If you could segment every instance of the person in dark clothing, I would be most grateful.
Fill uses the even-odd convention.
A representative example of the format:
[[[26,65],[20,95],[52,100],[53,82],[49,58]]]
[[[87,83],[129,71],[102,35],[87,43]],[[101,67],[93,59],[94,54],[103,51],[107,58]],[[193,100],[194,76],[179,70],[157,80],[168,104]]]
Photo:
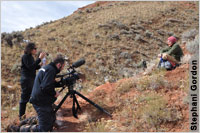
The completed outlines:
[[[35,43],[33,43],[29,42],[26,47],[24,53],[21,60],[21,81],[20,79],[21,85],[21,99],[19,103],[19,118],[21,121],[24,117],[25,119],[26,105],[28,102],[29,101],[32,90],[33,84],[36,74],[36,70],[40,68],[39,62],[40,64],[41,60],[42,59],[43,59],[45,55],[45,53],[41,53],[38,59],[34,60],[33,55],[37,54],[36,53],[37,47],[36,49]]]
[[[65,65],[65,61],[62,55],[58,55],[54,60],[54,61],[44,67],[40,69],[35,79],[33,89],[31,94],[30,103],[32,103],[35,110],[36,110],[38,117],[39,125],[36,125],[28,127],[30,129],[24,128],[22,126],[22,130],[27,129],[24,131],[28,131],[43,132],[52,131],[54,122],[55,122],[56,118],[56,116],[53,110],[53,104],[57,98],[59,94],[59,93],[55,91],[55,87],[60,87],[62,86],[61,82],[56,82],[55,79],[57,74],[63,69]]]

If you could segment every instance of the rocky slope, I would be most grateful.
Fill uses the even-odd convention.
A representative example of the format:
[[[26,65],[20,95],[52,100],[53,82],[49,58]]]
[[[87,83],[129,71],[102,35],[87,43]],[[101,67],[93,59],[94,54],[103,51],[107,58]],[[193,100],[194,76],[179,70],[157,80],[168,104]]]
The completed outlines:
[[[20,74],[20,58],[23,53],[24,45],[23,40],[27,40],[35,42],[39,48],[49,53],[48,59],[49,63],[57,53],[61,53],[65,55],[70,59],[69,64],[81,58],[86,58],[86,64],[77,69],[79,71],[86,74],[88,80],[80,88],[85,95],[90,91],[89,97],[96,101],[111,112],[114,117],[111,121],[92,107],[84,102],[81,105],[86,113],[81,114],[82,121],[71,119],[71,113],[68,113],[70,109],[69,105],[64,105],[61,114],[64,118],[58,118],[65,123],[57,131],[100,131],[94,128],[93,124],[99,124],[100,127],[109,126],[114,128],[104,128],[101,130],[111,131],[187,131],[186,126],[181,126],[181,120],[185,121],[183,125],[188,123],[186,114],[188,105],[177,100],[181,107],[177,107],[172,103],[180,97],[188,95],[184,90],[187,80],[185,78],[188,68],[187,64],[173,72],[158,72],[154,75],[145,76],[139,75],[145,70],[142,66],[142,61],[147,61],[148,66],[155,58],[160,49],[166,46],[166,38],[172,35],[177,36],[179,44],[183,47],[183,41],[190,39],[185,32],[192,29],[197,29],[193,33],[198,32],[199,22],[198,2],[97,2],[79,9],[71,15],[55,21],[47,22],[21,32],[14,32],[10,34],[2,33],[1,58],[1,64],[2,80],[1,85],[2,91],[2,118],[5,126],[11,121],[16,118],[20,93],[20,86],[19,82]],[[157,110],[157,108],[148,106],[146,103],[151,102],[152,97],[156,97],[162,109],[158,118],[152,120],[148,117],[149,112],[142,112],[147,115],[140,118],[132,114],[141,115],[142,106],[138,105],[144,105],[151,110]],[[181,78],[182,86],[172,83],[168,87],[164,81],[169,82],[173,77],[170,73],[175,73],[180,74],[185,73]],[[95,88],[107,82],[114,87],[109,88],[95,89]],[[30,116],[34,113],[30,104],[28,111]],[[150,78],[155,78],[155,81],[159,81],[159,85],[155,82],[150,83]],[[131,78],[126,82],[117,81],[124,78]],[[88,119],[87,110],[93,114]],[[159,75],[162,75],[163,81],[157,79]],[[140,95],[143,99],[136,97],[134,100],[135,95]],[[66,127],[68,124],[73,126],[70,129]],[[174,109],[176,117],[172,118]],[[104,117],[104,121],[96,119]],[[148,99],[144,98],[149,92]],[[162,116],[169,115],[168,119]],[[161,97],[165,94],[164,101]],[[159,129],[156,125],[162,126]],[[171,112],[169,114],[161,112]],[[178,79],[174,78],[176,83]],[[146,125],[147,121],[151,123]],[[135,82],[139,83],[136,86]],[[134,126],[136,122],[138,125]],[[82,127],[89,127],[86,129]]]

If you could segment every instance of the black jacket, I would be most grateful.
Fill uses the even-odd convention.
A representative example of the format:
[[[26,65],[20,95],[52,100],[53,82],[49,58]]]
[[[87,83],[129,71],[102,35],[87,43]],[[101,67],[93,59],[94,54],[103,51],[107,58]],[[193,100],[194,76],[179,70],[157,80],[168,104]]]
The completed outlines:
[[[39,57],[35,62],[33,56],[30,54],[25,54],[22,56],[21,65],[21,76],[24,76],[28,78],[35,78],[36,74],[36,70],[40,68],[39,62],[40,64],[41,60]]]
[[[41,68],[36,76],[34,83],[34,84],[30,100],[31,103],[37,105],[50,105],[54,103],[56,99],[55,95],[56,95],[55,87],[60,87],[60,85],[59,83],[55,81],[56,74],[60,72],[59,71],[54,63],[51,63],[49,64],[43,68]]]

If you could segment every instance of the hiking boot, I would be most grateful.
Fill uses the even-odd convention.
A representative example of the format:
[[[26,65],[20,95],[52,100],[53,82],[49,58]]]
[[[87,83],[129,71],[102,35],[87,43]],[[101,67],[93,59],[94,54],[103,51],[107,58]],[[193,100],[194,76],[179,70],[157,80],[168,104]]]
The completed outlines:
[[[19,131],[22,132],[30,132],[31,125],[23,125],[21,126]]]
[[[38,118],[34,116],[35,117],[30,117],[20,121],[20,126],[27,124],[32,125],[39,123],[38,122]]]
[[[20,127],[15,125],[9,125],[7,128],[7,132],[19,132]]]
[[[26,115],[25,114],[21,116],[19,116],[19,120],[22,121],[26,119]]]
[[[38,125],[33,125],[32,127],[31,125],[30,132],[38,132]]]
[[[33,125],[38,123],[38,117],[34,116],[35,117],[31,117],[28,122],[29,124]]]

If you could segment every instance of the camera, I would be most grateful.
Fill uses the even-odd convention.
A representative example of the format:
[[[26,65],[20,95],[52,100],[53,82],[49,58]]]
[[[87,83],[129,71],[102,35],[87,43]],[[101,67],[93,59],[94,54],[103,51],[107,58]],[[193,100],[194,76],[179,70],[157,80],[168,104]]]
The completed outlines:
[[[79,67],[84,64],[85,64],[85,60],[83,59],[81,59],[71,65],[68,69],[68,72],[67,73],[62,75],[58,75],[56,76],[57,78],[61,77],[60,84],[61,87],[66,86],[73,86],[76,82],[76,81],[80,79],[81,76],[82,78],[82,74],[77,72],[77,71],[74,69]]]
[[[77,81],[76,80],[80,79],[79,76],[79,74],[78,73],[74,73],[70,76],[62,79],[61,80],[62,83],[61,83],[64,87],[65,85],[68,86],[73,84]]]

